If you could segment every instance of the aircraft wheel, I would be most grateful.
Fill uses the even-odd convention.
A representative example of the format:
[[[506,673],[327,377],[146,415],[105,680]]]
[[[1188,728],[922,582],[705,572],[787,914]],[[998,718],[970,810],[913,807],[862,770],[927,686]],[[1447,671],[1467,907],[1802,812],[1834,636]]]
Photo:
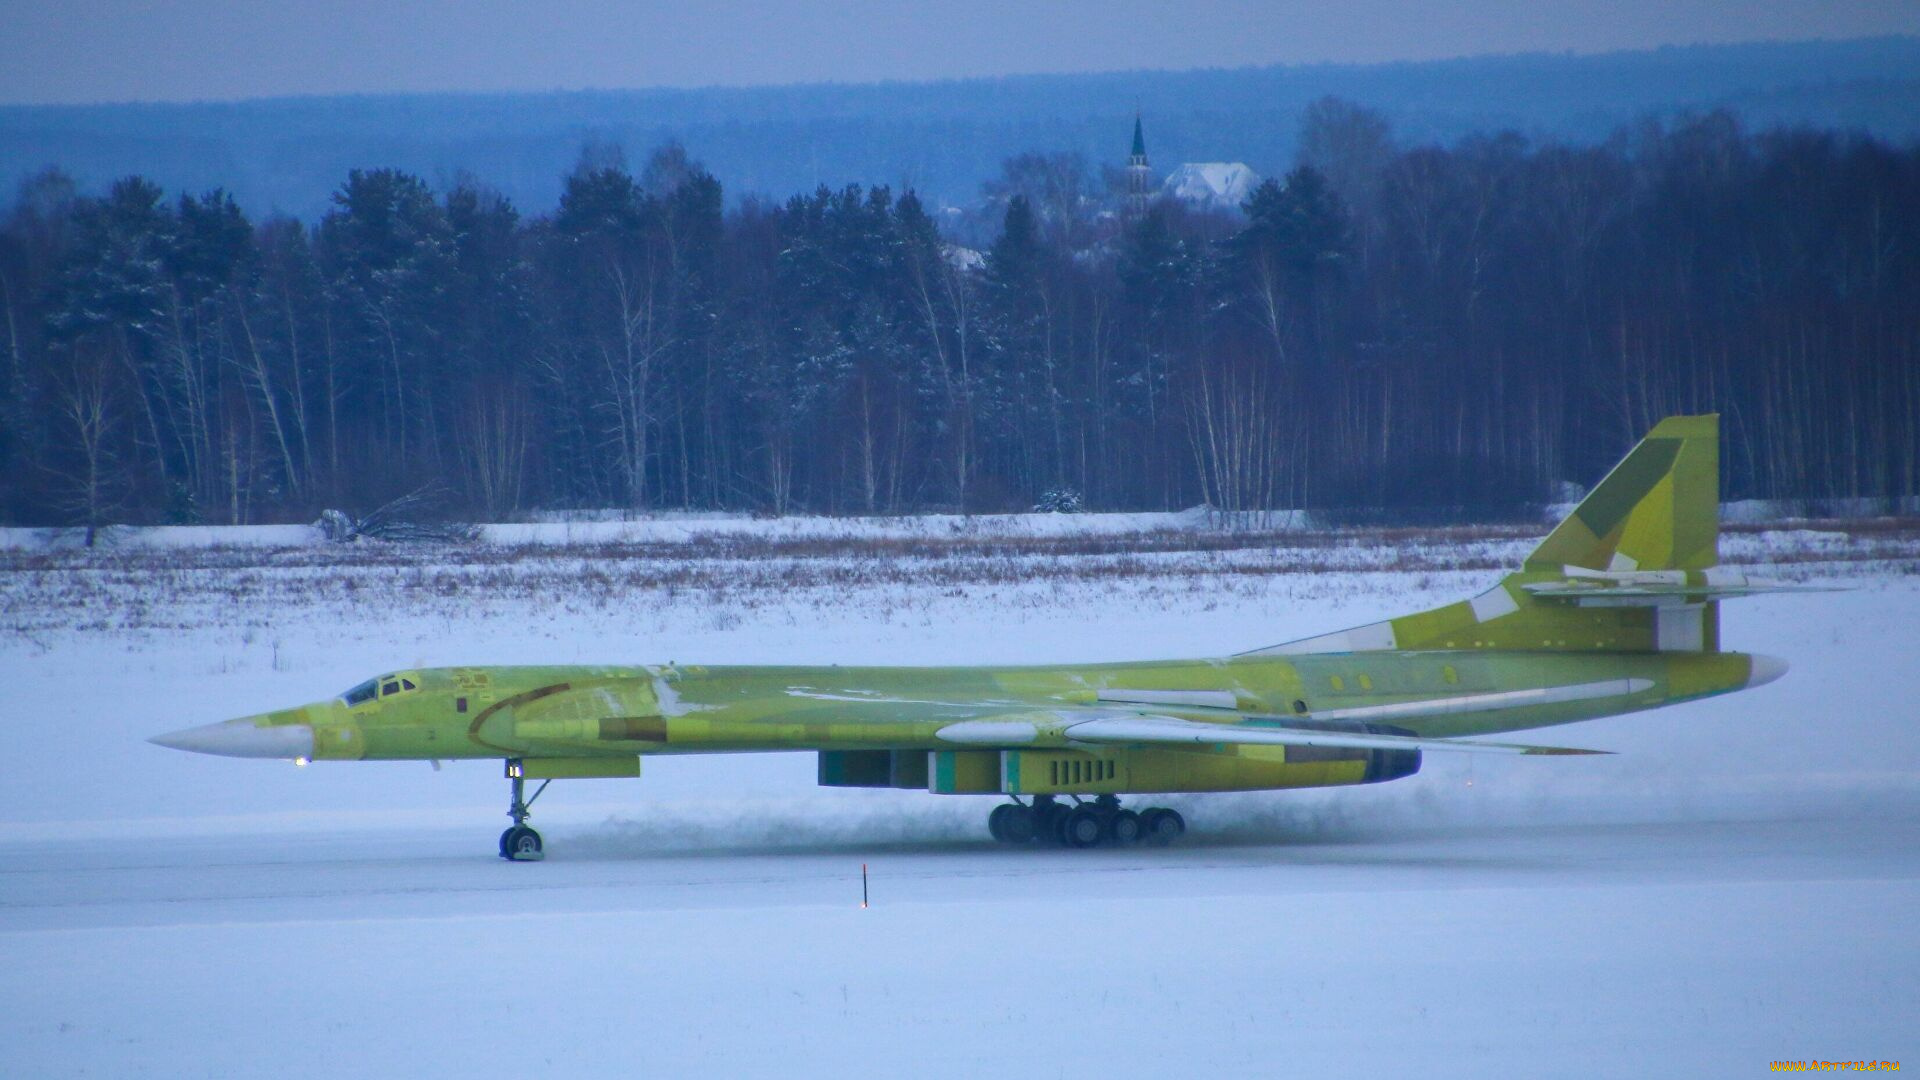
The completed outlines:
[[[1056,803],[1034,808],[1034,817],[1037,837],[1045,843],[1065,844],[1063,828],[1070,807]]]
[[[1088,848],[1098,845],[1104,835],[1105,830],[1101,815],[1093,807],[1081,806],[1068,813],[1063,820],[1062,831],[1063,840],[1071,846],[1078,848]]]
[[[1139,815],[1130,810],[1121,810],[1113,815],[1107,825],[1107,838],[1114,844],[1123,846],[1135,844],[1141,836],[1141,820]]]
[[[502,856],[512,861],[538,861],[544,858],[542,839],[536,831],[526,826],[514,826],[506,831],[501,838],[501,846]]]
[[[1029,844],[1036,836],[1036,816],[1031,808],[1016,804],[1010,804],[1000,808],[1008,812],[1002,818],[1000,839],[1006,843],[1017,845]]]
[[[1003,804],[994,807],[988,817],[988,826],[990,834],[996,842],[1005,843],[1009,842],[1006,832],[1005,823],[1013,806],[1009,804]]]
[[[1143,838],[1157,845],[1165,845],[1180,837],[1186,830],[1184,819],[1177,811],[1165,808],[1154,808],[1147,811],[1142,815],[1141,830]]]

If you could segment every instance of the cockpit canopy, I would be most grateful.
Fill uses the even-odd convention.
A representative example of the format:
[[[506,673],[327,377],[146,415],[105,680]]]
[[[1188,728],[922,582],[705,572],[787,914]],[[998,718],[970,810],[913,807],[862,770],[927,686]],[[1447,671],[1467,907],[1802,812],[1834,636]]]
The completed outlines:
[[[379,697],[386,697],[416,690],[418,685],[408,676],[397,674],[390,674],[371,679],[355,686],[341,695],[341,700],[349,707],[358,706]]]

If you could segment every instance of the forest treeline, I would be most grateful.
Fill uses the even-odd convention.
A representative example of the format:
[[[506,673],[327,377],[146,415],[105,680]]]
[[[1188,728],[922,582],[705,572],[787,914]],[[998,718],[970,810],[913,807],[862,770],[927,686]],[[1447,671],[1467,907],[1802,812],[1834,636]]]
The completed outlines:
[[[27,183],[0,230],[6,368],[0,390],[0,511],[13,523],[310,521],[323,507],[365,508],[427,490],[452,517],[506,519],[539,507],[720,508],[779,513],[1022,509],[1072,492],[1093,508],[1438,507],[1542,501],[1566,481],[1588,482],[1661,415],[1720,411],[1728,497],[1897,497],[1920,488],[1920,148],[1818,129],[1745,130],[1726,113],[1628,130],[1599,147],[1534,144],[1513,133],[1402,147],[1376,113],[1330,98],[1307,110],[1296,169],[1259,187],[1239,213],[1201,213],[1167,200],[1135,205],[1073,154],[1023,154],[987,190],[997,227],[982,251],[958,246],[913,192],[855,186],[727,205],[719,181],[670,144],[635,171],[608,149],[585,151],[552,211],[530,216],[473,178],[435,189],[397,169],[351,171],[322,220],[251,219],[221,190],[172,195],[136,176],[89,195],[52,170]]]

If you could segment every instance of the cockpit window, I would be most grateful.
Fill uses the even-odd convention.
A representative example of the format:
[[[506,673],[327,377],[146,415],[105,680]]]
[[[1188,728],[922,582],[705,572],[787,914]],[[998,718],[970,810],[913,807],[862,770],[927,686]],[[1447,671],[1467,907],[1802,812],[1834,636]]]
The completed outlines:
[[[382,686],[381,690],[382,696],[397,694],[400,689],[398,681],[389,681]]]
[[[415,683],[408,679],[403,678],[400,680],[404,690],[412,690],[416,689]]]
[[[350,707],[372,700],[376,696],[378,685],[377,680],[369,680],[352,688],[342,695],[343,702]]]

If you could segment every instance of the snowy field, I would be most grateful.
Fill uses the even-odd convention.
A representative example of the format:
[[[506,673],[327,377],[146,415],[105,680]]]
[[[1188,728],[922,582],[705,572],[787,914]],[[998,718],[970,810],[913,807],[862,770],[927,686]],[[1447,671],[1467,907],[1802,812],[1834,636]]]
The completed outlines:
[[[543,864],[505,864],[492,853],[507,798],[497,763],[274,763],[205,758],[146,745],[146,735],[327,696],[392,666],[534,662],[1008,663],[1221,655],[1469,596],[1525,554],[1529,531],[1218,533],[1193,518],[1083,517],[1009,523],[599,523],[527,527],[463,548],[322,547],[306,536],[129,537],[92,553],[16,533],[0,556],[0,669],[13,762],[0,842],[0,1076],[1248,1076],[1301,1074],[1754,1075],[1776,1060],[1920,1059],[1920,538],[1912,523],[1744,530],[1723,539],[1725,557],[1767,574],[1850,590],[1734,601],[1725,607],[1726,645],[1788,658],[1787,678],[1748,693],[1555,731],[1553,741],[1620,751],[1610,758],[1430,759],[1418,777],[1372,788],[1173,799],[1193,830],[1171,850],[1003,850],[985,838],[986,799],[816,789],[809,754],[649,760],[642,780],[557,783],[534,809],[551,855]],[[859,908],[860,864],[871,867],[873,907]]]

